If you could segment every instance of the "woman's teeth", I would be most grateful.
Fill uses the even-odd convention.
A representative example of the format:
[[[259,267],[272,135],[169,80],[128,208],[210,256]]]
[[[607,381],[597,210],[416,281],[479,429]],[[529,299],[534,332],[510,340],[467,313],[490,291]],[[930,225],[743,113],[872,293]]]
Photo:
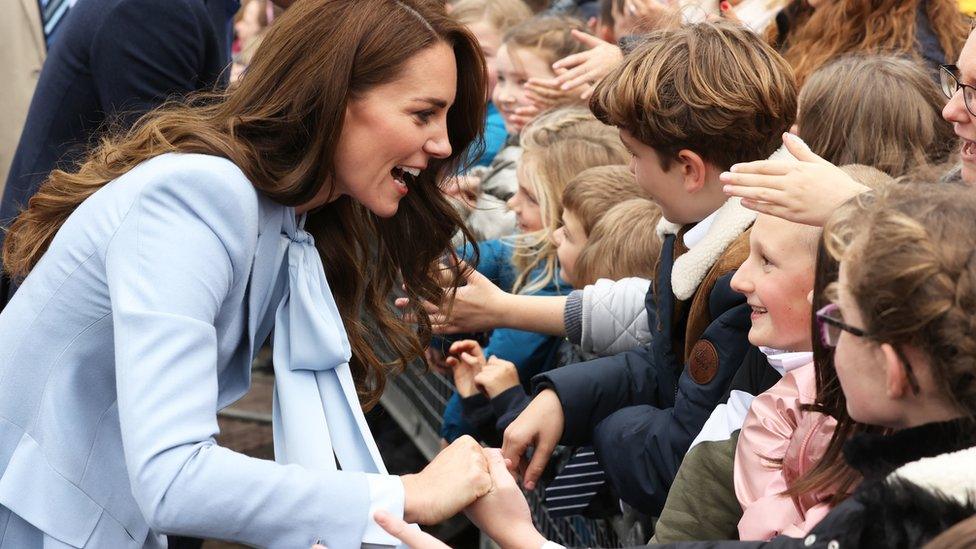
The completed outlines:
[[[976,155],[976,142],[967,140],[963,140],[962,150],[962,154],[968,156],[972,156]]]
[[[761,307],[752,306],[752,312],[756,314],[764,314],[767,312],[767,308]]]

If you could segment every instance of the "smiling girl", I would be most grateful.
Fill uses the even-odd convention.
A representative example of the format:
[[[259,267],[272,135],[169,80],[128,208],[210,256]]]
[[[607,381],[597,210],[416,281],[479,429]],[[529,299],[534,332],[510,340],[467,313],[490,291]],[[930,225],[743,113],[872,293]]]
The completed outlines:
[[[579,173],[591,167],[620,164],[626,160],[626,153],[614,129],[599,122],[584,108],[564,108],[546,112],[523,130],[521,141],[524,151],[518,167],[519,189],[507,204],[515,212],[520,232],[511,238],[484,242],[479,245],[478,271],[505,291],[530,296],[565,294],[573,288],[559,277],[557,247],[552,236],[561,223],[563,190],[568,182]],[[501,328],[493,331],[483,353],[474,340],[463,340],[451,345],[450,353],[462,359],[466,353],[471,360],[451,361],[458,392],[447,404],[441,434],[449,442],[464,434],[479,434],[482,439],[493,440],[496,436],[494,416],[487,401],[468,380],[478,373],[479,365],[492,354],[515,364],[520,381],[524,384],[536,373],[552,367],[560,339],[529,331]]]

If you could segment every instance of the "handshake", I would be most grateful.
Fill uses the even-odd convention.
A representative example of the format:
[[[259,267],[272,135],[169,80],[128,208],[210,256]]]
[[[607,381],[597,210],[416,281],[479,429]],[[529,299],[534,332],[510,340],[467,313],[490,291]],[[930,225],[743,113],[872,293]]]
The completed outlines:
[[[435,538],[417,529],[409,527],[407,523],[435,524],[463,510],[470,520],[504,549],[540,549],[546,541],[533,525],[528,505],[519,487],[508,469],[509,464],[499,449],[483,448],[471,437],[463,436],[447,447],[420,473],[401,477],[405,490],[404,521],[380,510],[374,517],[379,525],[413,549],[443,549],[447,546]]]

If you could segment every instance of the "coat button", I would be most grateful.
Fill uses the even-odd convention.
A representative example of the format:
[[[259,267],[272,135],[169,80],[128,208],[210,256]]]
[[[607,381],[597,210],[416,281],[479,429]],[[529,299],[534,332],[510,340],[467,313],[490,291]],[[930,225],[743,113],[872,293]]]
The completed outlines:
[[[840,543],[836,540],[832,540],[827,544],[827,549],[840,549]]]
[[[805,547],[809,547],[813,546],[817,539],[816,535],[810,534],[805,538],[803,542]]]

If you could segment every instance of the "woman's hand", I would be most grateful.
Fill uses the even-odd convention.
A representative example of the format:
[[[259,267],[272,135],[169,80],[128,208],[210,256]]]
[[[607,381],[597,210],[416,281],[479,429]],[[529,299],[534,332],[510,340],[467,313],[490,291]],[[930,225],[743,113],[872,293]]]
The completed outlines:
[[[442,307],[424,300],[421,304],[430,316],[433,332],[437,334],[454,334],[486,331],[499,327],[502,316],[506,310],[505,300],[512,296],[496,286],[482,274],[470,268],[462,260],[461,267],[466,284],[456,290],[452,306]],[[399,298],[394,302],[397,307],[405,309],[410,306],[409,298]],[[406,314],[402,318],[408,322],[416,322],[414,315]]]
[[[787,133],[783,136],[783,143],[798,161],[783,161],[767,160],[733,165],[728,172],[720,174],[720,180],[725,184],[723,190],[728,195],[742,198],[743,206],[761,213],[772,215],[793,222],[822,227],[835,209],[852,197],[870,189],[855,181],[841,169],[816,155],[798,136]]]
[[[590,48],[586,51],[568,56],[556,62],[552,67],[558,76],[551,79],[530,79],[527,91],[542,93],[532,85],[538,85],[551,89],[557,89],[563,92],[578,89],[582,92],[580,97],[585,100],[589,98],[596,83],[608,74],[623,58],[623,53],[619,47],[594,36],[577,30],[572,30],[573,37]]]
[[[487,456],[493,486],[489,493],[476,501],[466,509],[465,513],[471,521],[501,547],[507,549],[539,549],[546,541],[533,525],[528,505],[515,480],[507,469],[505,461],[500,450],[488,448],[484,450]]]
[[[488,463],[480,445],[471,436],[462,436],[442,451],[419,473],[401,476],[405,494],[404,509],[404,521],[422,524],[436,524],[449,518],[468,506],[478,498],[488,493],[492,486],[492,482],[488,469]]]
[[[487,394],[489,398],[494,398],[503,392],[513,387],[517,386],[520,382],[516,366],[511,362],[492,356],[484,364],[481,368],[480,372],[475,375],[473,381],[479,387]]]
[[[479,343],[473,340],[463,340],[452,343],[449,351],[451,355],[446,360],[447,365],[452,371],[456,390],[463,399],[475,394],[480,390],[476,383],[476,378],[481,372],[486,363],[482,348]]]

